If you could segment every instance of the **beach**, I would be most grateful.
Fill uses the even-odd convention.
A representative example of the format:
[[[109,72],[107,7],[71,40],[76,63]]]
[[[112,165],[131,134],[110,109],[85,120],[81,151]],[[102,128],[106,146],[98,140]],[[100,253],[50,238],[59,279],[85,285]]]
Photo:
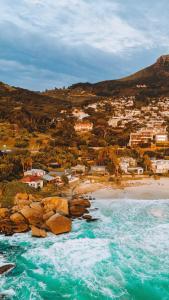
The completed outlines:
[[[148,200],[169,199],[169,178],[164,178],[162,177],[157,179],[146,177],[142,177],[144,178],[135,179],[123,180],[118,184],[106,181],[104,182],[90,182],[89,180],[80,184],[76,189],[76,193],[81,194],[92,194],[95,198],[100,199],[106,198],[113,199],[137,199],[141,200],[146,199]]]

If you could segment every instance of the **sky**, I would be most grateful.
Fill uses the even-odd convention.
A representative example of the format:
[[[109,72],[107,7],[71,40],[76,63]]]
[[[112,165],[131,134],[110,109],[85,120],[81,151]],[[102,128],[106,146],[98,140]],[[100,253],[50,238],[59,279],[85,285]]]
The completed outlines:
[[[104,80],[108,80],[117,79],[128,75],[155,62],[160,55],[169,54],[169,23],[168,19],[169,9],[169,0],[144,0],[140,1],[132,0],[0,0],[0,80],[9,84],[35,90],[43,90],[58,87],[69,86],[74,83],[81,82],[96,82]]]

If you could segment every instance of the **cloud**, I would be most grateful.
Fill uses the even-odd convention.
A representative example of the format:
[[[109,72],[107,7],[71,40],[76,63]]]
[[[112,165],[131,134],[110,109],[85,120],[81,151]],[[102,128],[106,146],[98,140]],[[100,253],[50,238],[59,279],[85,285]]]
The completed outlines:
[[[1,14],[0,25],[0,54],[1,80],[6,80],[18,85],[35,89],[43,89],[47,87],[69,85],[77,81],[95,81],[120,77],[135,71],[136,68],[142,67],[147,64],[152,63],[156,56],[168,51],[169,47],[169,34],[168,15],[169,3],[165,0],[161,0],[160,3],[156,0],[142,0],[140,4],[133,0],[60,0],[0,0],[0,7]],[[14,72],[13,80],[10,72]]]

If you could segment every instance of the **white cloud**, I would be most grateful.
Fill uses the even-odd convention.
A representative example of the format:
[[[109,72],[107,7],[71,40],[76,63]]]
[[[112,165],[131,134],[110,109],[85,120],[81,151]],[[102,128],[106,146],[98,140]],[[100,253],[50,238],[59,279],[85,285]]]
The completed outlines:
[[[55,1],[51,0],[13,0],[13,3],[9,5],[10,0],[1,0],[0,9],[1,7],[1,22],[11,22],[14,24],[27,34],[32,32],[37,33],[42,36],[46,35],[53,40],[53,45],[59,42],[72,46],[86,45],[110,53],[117,53],[124,50],[141,46],[148,48],[152,47],[153,41],[152,36],[147,32],[138,29],[133,26],[129,25],[125,19],[119,16],[119,14],[121,7],[116,1],[104,0],[91,1],[87,0],[59,0]]]

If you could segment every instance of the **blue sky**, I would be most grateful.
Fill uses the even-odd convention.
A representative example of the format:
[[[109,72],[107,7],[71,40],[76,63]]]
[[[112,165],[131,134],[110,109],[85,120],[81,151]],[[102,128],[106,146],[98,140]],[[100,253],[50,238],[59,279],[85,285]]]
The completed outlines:
[[[130,74],[154,62],[158,56],[169,53],[169,0],[144,0],[140,1],[132,0],[0,0],[0,80],[9,84],[23,87],[35,90],[43,90],[48,88],[68,86],[76,82],[95,82],[103,80],[119,78]]]

